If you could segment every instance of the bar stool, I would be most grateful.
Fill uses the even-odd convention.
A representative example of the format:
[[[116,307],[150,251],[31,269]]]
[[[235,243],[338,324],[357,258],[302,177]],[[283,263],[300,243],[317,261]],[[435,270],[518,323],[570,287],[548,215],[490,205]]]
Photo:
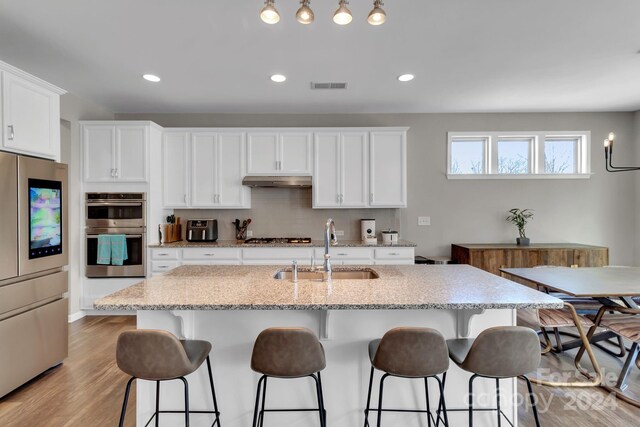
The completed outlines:
[[[401,327],[389,330],[382,338],[374,340],[369,343],[369,355],[372,366],[370,376],[364,426],[369,427],[368,415],[370,410],[377,411],[377,426],[381,427],[381,418],[382,412],[407,412],[426,413],[429,427],[433,421],[437,426],[441,419],[440,415],[442,407],[445,426],[449,426],[444,395],[444,383],[449,365],[449,360],[446,342],[439,332],[431,328]],[[382,409],[384,380],[389,376],[418,379],[424,379],[426,398],[426,410],[393,409]],[[433,417],[430,407],[428,384],[428,378],[435,378],[438,382],[440,394],[438,409],[436,413],[437,422]],[[378,409],[370,409],[370,404],[374,374],[375,369],[385,372],[380,380]],[[443,375],[442,382],[438,377],[439,373]]]
[[[494,378],[496,382],[497,404],[496,408],[499,426],[501,425],[501,415],[511,423],[500,408],[499,379],[518,377],[524,379],[527,385],[535,421],[537,427],[540,426],[536,405],[531,383],[525,374],[538,368],[541,360],[539,339],[536,332],[529,328],[516,326],[502,326],[490,328],[481,332],[476,339],[457,339],[447,340],[450,357],[459,367],[473,374],[469,381],[469,427],[473,426],[473,382],[477,377]]]
[[[322,345],[312,331],[306,328],[268,328],[260,333],[255,342],[252,354],[251,365],[252,370],[262,375],[258,382],[253,420],[253,427],[263,426],[265,412],[319,411],[320,427],[326,427],[326,413],[324,405],[320,372],[326,367],[325,353]],[[306,377],[314,378],[318,403],[318,408],[308,409],[265,409],[265,404],[267,381],[270,377],[282,379],[292,379]]]
[[[180,340],[170,332],[159,330],[135,330],[121,333],[117,342],[116,358],[118,367],[124,372],[131,375],[126,388],[119,426],[123,427],[125,418],[128,399],[132,382],[136,379],[142,379],[156,382],[156,405],[154,413],[145,425],[149,424],[155,416],[155,426],[159,426],[159,414],[166,413],[184,413],[186,426],[189,426],[190,413],[207,414],[215,414],[215,422],[211,425],[221,427],[209,355],[212,347],[208,341],[194,340]],[[195,372],[206,359],[213,402],[214,411],[190,411],[189,406],[188,383],[185,376]],[[184,383],[185,411],[168,410],[159,411],[160,382],[179,379]]]

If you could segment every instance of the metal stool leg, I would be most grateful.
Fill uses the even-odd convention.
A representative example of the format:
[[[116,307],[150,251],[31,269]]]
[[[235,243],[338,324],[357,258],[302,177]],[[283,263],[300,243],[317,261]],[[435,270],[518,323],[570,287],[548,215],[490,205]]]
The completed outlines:
[[[540,427],[540,423],[539,419],[536,405],[535,398],[530,380],[525,376],[521,376],[520,378],[524,379],[527,385],[528,390],[533,413],[535,422],[536,423],[536,427]]]
[[[437,421],[436,426],[438,426],[440,422],[440,413],[443,412],[444,418],[444,423],[445,427],[449,427],[448,417],[447,412],[444,393],[444,387],[446,379],[446,371],[443,375],[442,382],[436,375],[435,377],[437,381],[439,386],[440,396],[439,404],[437,412]]]
[[[501,427],[501,417],[500,398],[500,393],[499,380],[500,379],[496,378],[496,388],[497,416],[498,427]]]
[[[135,377],[131,377],[127,383],[126,388],[123,404],[121,412],[121,415],[119,423],[119,427],[123,427],[125,418],[127,405],[131,386],[132,382],[136,379]]]
[[[429,395],[428,384],[428,380],[425,376],[424,381],[425,387],[426,399],[427,413],[428,427],[431,427],[432,423],[431,422],[430,400]]]
[[[207,364],[209,379],[211,390],[212,392],[213,404],[215,415],[215,421],[213,425],[217,423],[218,427],[221,427],[220,417],[220,412],[218,411],[218,407],[213,379],[212,372],[211,363],[208,355],[206,359]]]
[[[473,382],[477,376],[477,374],[473,374],[475,375],[472,375],[469,381],[469,406],[468,410],[469,420],[469,427],[473,427]]]
[[[160,390],[160,381],[156,381],[156,396],[155,417],[155,427],[159,427],[159,410]]]
[[[261,409],[258,417],[259,427],[263,427],[265,409],[266,393],[268,377],[265,376],[264,379],[262,393],[262,398]]]
[[[319,371],[317,374],[318,382],[319,396],[321,405],[320,408],[322,416],[321,425],[321,427],[326,427],[327,421],[326,409],[324,405],[323,389],[322,387],[321,374]]]
[[[309,376],[314,379],[316,390],[318,405],[318,412],[320,424],[321,427],[325,427],[325,423],[322,392],[321,391],[321,384],[318,377],[315,377],[317,376],[313,374]]]
[[[252,427],[256,427],[258,426],[257,421],[259,404],[260,402],[261,388],[263,380],[263,379],[267,377],[263,375],[259,380],[257,385],[256,398],[254,410],[254,414],[253,418]]]
[[[371,398],[372,388],[374,373],[374,369],[375,368],[371,367],[369,383],[368,391],[367,400],[365,411],[365,416],[364,427],[369,427],[368,417],[370,408],[370,402]]]
[[[189,404],[188,382],[187,381],[183,376],[179,378],[183,381],[184,387],[185,409],[185,423],[186,427],[189,427],[190,423]]]
[[[381,427],[382,404],[383,398],[383,387],[384,381],[388,375],[389,374],[384,374],[381,379],[380,381],[379,394],[379,398],[378,411],[377,409],[378,414],[377,423],[377,427]]]

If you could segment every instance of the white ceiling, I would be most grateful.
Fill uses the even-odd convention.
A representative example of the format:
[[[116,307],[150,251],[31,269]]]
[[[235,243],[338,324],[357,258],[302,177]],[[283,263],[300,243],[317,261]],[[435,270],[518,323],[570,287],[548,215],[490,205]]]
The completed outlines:
[[[0,0],[0,59],[118,112],[301,112],[310,113],[345,112],[607,111],[634,111],[640,109],[640,0],[385,0],[388,22],[376,28],[365,22],[374,0],[350,0],[355,21],[343,28],[330,20],[339,0],[312,0],[316,21],[308,27],[297,23],[294,16],[298,0],[275,0],[283,19],[273,27],[261,22],[258,15],[263,0]],[[310,81],[348,81],[345,91],[310,91]],[[162,83],[154,85],[140,79],[143,72],[161,75]],[[287,75],[287,83],[276,85],[268,79],[273,72]],[[395,77],[410,71],[417,79],[407,84],[399,83]]]

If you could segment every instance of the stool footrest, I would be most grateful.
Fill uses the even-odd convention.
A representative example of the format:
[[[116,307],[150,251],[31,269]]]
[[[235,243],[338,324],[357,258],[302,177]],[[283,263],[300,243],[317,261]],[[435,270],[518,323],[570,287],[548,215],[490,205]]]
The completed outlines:
[[[150,424],[152,420],[160,414],[185,414],[186,410],[161,410],[156,412],[152,415],[144,426],[146,427]],[[219,426],[219,421],[220,411],[213,411],[193,410],[189,410],[189,414],[216,414],[216,419],[210,427]]]

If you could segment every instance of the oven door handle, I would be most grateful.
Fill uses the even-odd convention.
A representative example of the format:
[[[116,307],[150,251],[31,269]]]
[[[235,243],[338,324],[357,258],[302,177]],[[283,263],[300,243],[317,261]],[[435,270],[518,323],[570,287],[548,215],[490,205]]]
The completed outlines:
[[[105,206],[124,207],[141,207],[143,204],[143,202],[121,202],[113,201],[111,202],[88,202],[87,205],[89,207],[101,207]]]
[[[132,238],[140,238],[144,237],[140,234],[126,234],[125,236],[127,239]],[[95,234],[89,234],[88,233],[87,238],[92,239],[97,239],[99,235]],[[108,236],[108,233],[104,233],[107,234]]]

